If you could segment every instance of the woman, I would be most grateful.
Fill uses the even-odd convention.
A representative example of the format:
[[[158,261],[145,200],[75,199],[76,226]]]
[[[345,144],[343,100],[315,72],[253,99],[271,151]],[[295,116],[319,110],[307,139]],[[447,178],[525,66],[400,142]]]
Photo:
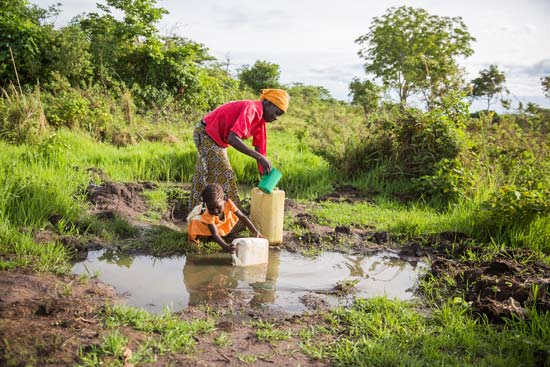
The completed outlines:
[[[201,193],[208,184],[219,183],[229,198],[240,208],[240,202],[235,175],[229,161],[226,148],[230,145],[239,151],[255,159],[261,174],[266,174],[270,172],[272,164],[266,157],[266,124],[274,121],[286,112],[289,102],[289,96],[286,91],[279,89],[263,89],[258,101],[247,100],[233,101],[220,106],[208,114],[196,125],[193,135],[198,154],[196,167],[192,182],[191,194],[188,206],[189,210],[202,202]],[[254,150],[248,147],[242,140],[252,138]]]

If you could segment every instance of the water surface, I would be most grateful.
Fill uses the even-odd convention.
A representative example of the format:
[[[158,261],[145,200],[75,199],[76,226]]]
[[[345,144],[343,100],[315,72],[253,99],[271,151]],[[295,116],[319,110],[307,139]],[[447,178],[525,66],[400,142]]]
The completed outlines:
[[[73,272],[77,274],[98,274],[100,280],[114,286],[118,292],[125,294],[127,305],[140,307],[153,312],[160,312],[167,306],[174,311],[209,301],[223,301],[231,297],[243,297],[253,305],[269,307],[291,313],[303,312],[306,308],[301,297],[314,295],[333,306],[348,303],[351,299],[328,294],[341,281],[357,281],[355,296],[364,298],[384,295],[390,298],[406,300],[413,298],[419,275],[427,269],[426,264],[406,261],[389,252],[382,252],[367,255],[345,254],[327,251],[316,257],[309,257],[285,251],[270,251],[268,264],[246,267],[232,267],[229,254],[193,255],[161,259],[148,256],[135,256],[121,255],[108,250],[89,252],[87,260],[74,265]]]

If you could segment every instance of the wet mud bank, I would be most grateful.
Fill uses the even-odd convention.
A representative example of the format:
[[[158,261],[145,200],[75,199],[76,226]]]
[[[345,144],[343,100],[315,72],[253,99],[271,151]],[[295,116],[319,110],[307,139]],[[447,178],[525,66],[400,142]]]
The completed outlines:
[[[463,298],[470,306],[474,313],[486,316],[492,323],[501,323],[506,318],[516,317],[522,319],[527,319],[527,309],[534,308],[543,313],[550,311],[550,266],[542,262],[534,252],[526,249],[510,249],[493,252],[483,246],[473,244],[465,235],[458,233],[443,233],[432,237],[427,245],[421,245],[417,242],[406,243],[400,251],[401,256],[430,258],[431,271],[427,274],[427,281],[435,279],[442,295]]]
[[[80,348],[100,343],[104,328],[101,324],[99,316],[107,303],[116,303],[119,299],[112,287],[94,280],[82,282],[76,277],[33,273],[20,271],[0,271],[0,335],[3,335],[3,341],[0,345],[0,366],[11,366],[37,365],[44,366],[72,366],[78,361],[77,353]]]

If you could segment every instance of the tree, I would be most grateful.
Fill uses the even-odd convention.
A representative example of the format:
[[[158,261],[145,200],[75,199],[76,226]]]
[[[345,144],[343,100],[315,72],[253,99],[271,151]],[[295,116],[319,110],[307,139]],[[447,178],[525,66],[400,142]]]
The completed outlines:
[[[50,61],[47,52],[52,41],[54,31],[52,25],[46,22],[50,16],[57,14],[57,9],[54,5],[47,10],[31,4],[26,0],[15,0],[7,1],[0,1],[0,84],[5,85],[18,79],[21,84],[34,83],[38,80],[44,80],[48,75],[47,69]],[[15,75],[14,64],[15,62],[19,78]]]
[[[355,42],[362,46],[358,54],[365,59],[365,71],[382,80],[383,84],[397,91],[401,105],[406,105],[408,98],[412,95],[421,93],[429,108],[433,102],[440,98],[445,91],[455,84],[462,71],[455,59],[460,56],[468,57],[474,53],[470,45],[475,39],[469,33],[466,26],[460,17],[453,18],[430,15],[423,9],[402,6],[398,8],[390,8],[384,16],[374,18],[368,33],[359,37]]]
[[[162,44],[155,25],[167,11],[162,8],[155,7],[157,0],[107,0],[105,4],[97,4],[98,8],[104,12],[101,14],[94,12],[74,18],[73,23],[79,24],[87,35],[91,45],[91,52],[95,61],[94,66],[95,77],[105,84],[116,76],[123,79],[128,85],[133,83],[125,77],[136,73],[135,66],[142,61],[144,56],[155,65],[156,61],[150,59],[162,59]],[[123,13],[123,20],[116,19],[111,13],[115,10]],[[132,61],[132,57],[137,57],[141,60]],[[146,77],[146,73],[139,76]],[[139,55],[131,55],[135,53]]]
[[[496,97],[507,91],[505,87],[506,78],[503,72],[499,71],[497,65],[490,65],[488,69],[481,70],[478,77],[472,80],[472,96],[476,98],[485,98],[487,101],[487,112],[489,111],[490,107]]]
[[[208,109],[219,100],[204,88],[213,89],[213,79],[201,67],[205,62],[213,59],[205,46],[188,39],[174,35],[161,37],[155,25],[167,11],[156,6],[157,0],[106,0],[106,5],[97,4],[102,13],[89,13],[74,19],[73,23],[80,25],[90,41],[90,51],[93,56],[94,81],[99,81],[104,87],[121,86],[132,90],[139,108],[146,106],[160,110],[172,101],[176,101],[182,109],[189,110],[195,108]],[[123,12],[122,20],[116,19],[112,13],[116,10]],[[226,81],[220,80],[218,84],[222,85]]]
[[[548,98],[550,98],[550,76],[544,76],[546,77],[541,77],[541,84],[544,95]]]
[[[324,87],[320,86],[305,85],[300,82],[295,82],[287,88],[289,93],[293,99],[296,98],[301,98],[306,104],[310,104],[315,103],[322,101],[328,101],[332,99],[332,97],[329,90]]]
[[[280,69],[278,64],[272,63],[265,61],[257,60],[252,67],[245,65],[238,71],[238,78],[242,84],[251,88],[254,92],[258,93],[265,88],[276,88],[280,86],[279,80],[280,74]]]
[[[352,104],[357,105],[362,107],[366,116],[367,116],[378,108],[378,106],[380,99],[380,95],[382,88],[378,86],[370,80],[363,81],[358,78],[354,78],[349,86],[350,93],[348,95],[352,97]]]

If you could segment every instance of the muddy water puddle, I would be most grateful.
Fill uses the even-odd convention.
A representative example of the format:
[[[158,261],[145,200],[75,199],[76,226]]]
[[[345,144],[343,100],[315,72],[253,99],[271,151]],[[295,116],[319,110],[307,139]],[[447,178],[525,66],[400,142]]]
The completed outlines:
[[[268,307],[274,310],[290,313],[300,313],[311,307],[311,302],[332,306],[351,303],[353,296],[363,298],[383,296],[405,300],[413,298],[419,276],[427,270],[427,264],[420,262],[409,262],[390,252],[381,252],[366,255],[346,254],[328,251],[312,258],[286,251],[270,251],[268,264],[245,267],[232,267],[229,254],[195,255],[167,258],[123,255],[107,250],[89,252],[86,260],[74,265],[73,274],[97,275],[103,282],[113,285],[117,291],[125,295],[126,304],[142,308],[155,313],[162,312],[166,306],[173,311],[179,311],[187,307],[207,302],[225,302],[231,297],[240,297],[252,306]],[[354,284],[354,294],[345,296],[335,294],[335,290],[347,284]]]

